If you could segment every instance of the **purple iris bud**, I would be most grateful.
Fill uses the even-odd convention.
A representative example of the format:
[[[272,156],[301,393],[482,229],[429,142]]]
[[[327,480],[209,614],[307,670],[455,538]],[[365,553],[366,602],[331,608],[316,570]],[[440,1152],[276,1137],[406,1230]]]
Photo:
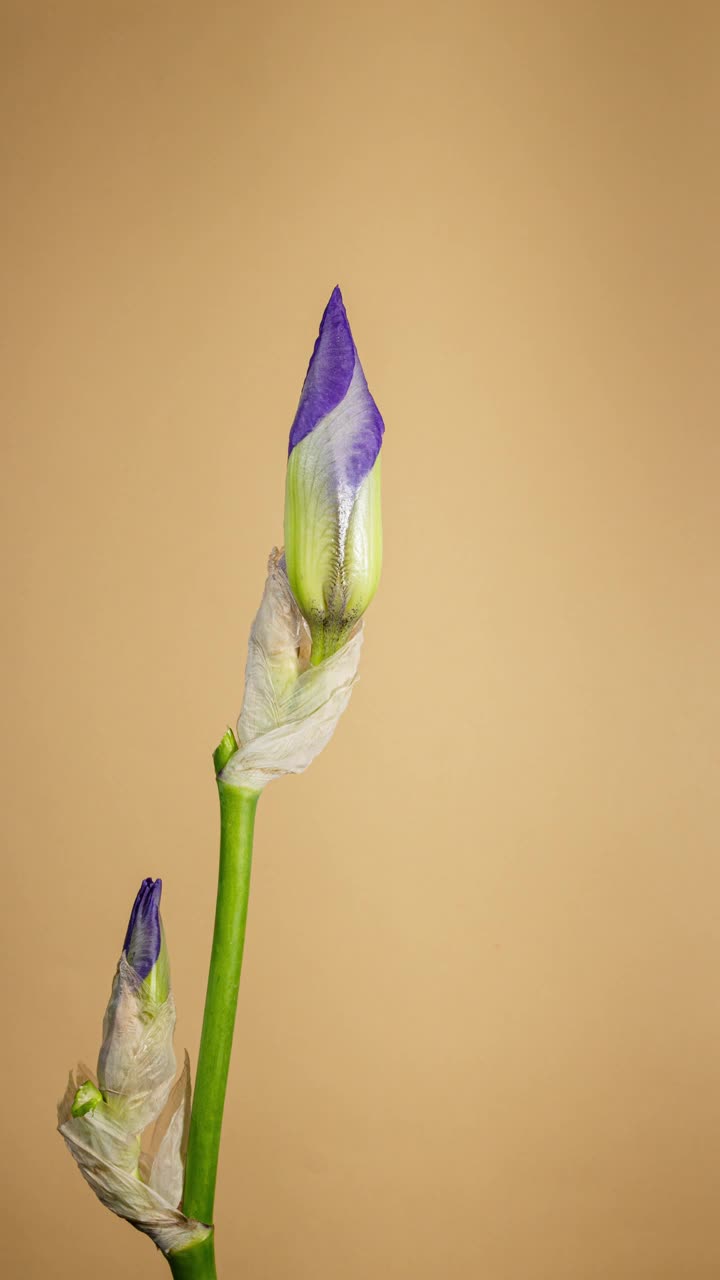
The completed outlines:
[[[382,552],[380,497],[380,453],[384,429],[382,418],[368,387],[349,325],[340,290],[336,286],[325,310],[290,434],[285,507],[285,551],[288,577],[296,600],[309,625],[312,638],[312,660],[315,664],[341,647],[374,595],[380,575]]]
[[[162,880],[148,878],[143,881],[132,908],[123,948],[128,963],[148,986],[152,986],[154,996],[159,999],[166,999],[169,988],[169,968],[160,913],[160,902],[162,890]]]

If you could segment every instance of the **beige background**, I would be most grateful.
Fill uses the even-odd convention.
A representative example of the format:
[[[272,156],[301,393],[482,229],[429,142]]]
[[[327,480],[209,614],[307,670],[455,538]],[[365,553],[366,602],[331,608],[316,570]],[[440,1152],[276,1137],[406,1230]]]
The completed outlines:
[[[3,4],[4,245],[9,269],[4,363],[5,643],[3,978],[7,985],[3,1276],[117,1279],[165,1274],[149,1243],[98,1207],[54,1133],[54,1103],[76,1058],[92,1058],[130,904],[141,877],[161,874],[179,1015],[177,1043],[196,1057],[214,893],[218,820],[209,753],[241,702],[245,642],[271,544],[281,538],[286,438],[324,303],[340,281],[365,367],[388,426],[384,454],[385,574],[369,618],[361,684],[332,746],[307,775],[271,787],[260,805],[248,945],[216,1211],[223,1280],[704,1280],[720,1273],[720,879],[715,785],[718,724],[718,7],[659,3],[425,4],[39,3]]]

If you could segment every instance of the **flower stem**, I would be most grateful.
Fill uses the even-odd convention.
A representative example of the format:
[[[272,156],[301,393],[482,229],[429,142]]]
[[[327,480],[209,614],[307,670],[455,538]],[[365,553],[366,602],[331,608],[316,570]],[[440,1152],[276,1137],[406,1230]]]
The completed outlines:
[[[190,1245],[171,1252],[166,1255],[174,1280],[217,1280],[214,1251],[214,1232],[203,1239]]]
[[[190,1127],[183,1204],[185,1215],[212,1225],[220,1139],[244,945],[250,881],[254,820],[259,793],[224,783],[218,777],[221,823],[220,860],[216,912],[209,975]],[[214,1280],[215,1274],[212,1237],[168,1256],[175,1277]],[[231,731],[223,739],[214,756],[216,772],[220,772],[238,746]]]

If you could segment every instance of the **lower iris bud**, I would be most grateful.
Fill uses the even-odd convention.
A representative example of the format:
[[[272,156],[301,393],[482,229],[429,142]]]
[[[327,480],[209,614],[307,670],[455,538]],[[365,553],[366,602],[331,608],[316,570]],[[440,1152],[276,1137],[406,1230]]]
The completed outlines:
[[[71,1075],[66,1092],[58,1107],[59,1130],[84,1177],[104,1205],[148,1235],[165,1253],[208,1235],[210,1228],[186,1217],[179,1208],[183,1183],[183,1161],[190,1107],[189,1063],[186,1058],[181,1076],[174,1085],[176,1066],[173,1044],[175,1008],[170,986],[170,968],[160,912],[161,880],[146,879],[141,886],[133,906],[104,1021],[96,1082],[84,1069],[78,1080]]]

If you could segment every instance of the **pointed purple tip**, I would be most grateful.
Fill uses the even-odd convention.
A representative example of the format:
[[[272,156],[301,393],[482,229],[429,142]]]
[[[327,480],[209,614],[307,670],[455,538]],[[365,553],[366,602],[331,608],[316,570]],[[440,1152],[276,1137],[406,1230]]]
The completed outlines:
[[[340,289],[336,284],[323,314],[318,335],[303,386],[297,412],[290,433],[288,453],[292,452],[296,445],[310,433],[320,420],[335,408],[346,395],[354,372],[356,351]]]
[[[148,878],[143,881],[132,908],[123,948],[128,962],[137,973],[141,979],[145,979],[156,963],[160,952],[162,940],[159,911],[163,880]]]

